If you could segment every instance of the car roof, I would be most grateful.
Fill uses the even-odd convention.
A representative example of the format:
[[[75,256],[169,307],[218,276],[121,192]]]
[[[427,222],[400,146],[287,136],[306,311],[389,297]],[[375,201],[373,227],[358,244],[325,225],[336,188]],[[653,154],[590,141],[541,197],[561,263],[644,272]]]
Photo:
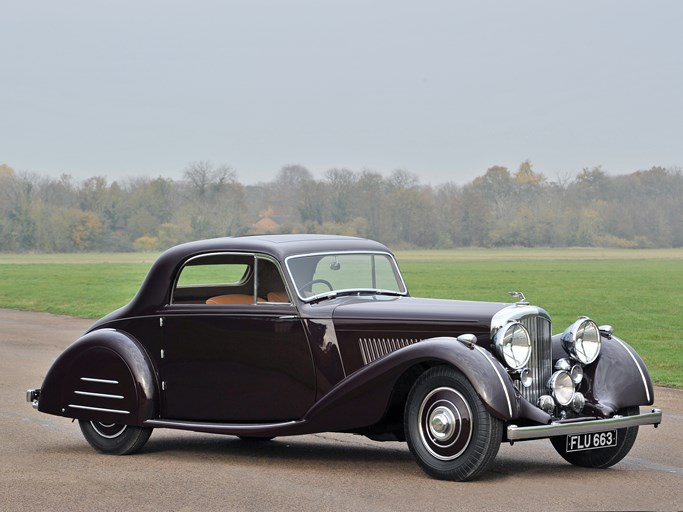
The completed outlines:
[[[390,252],[383,244],[370,240],[350,236],[309,234],[297,234],[293,235],[259,235],[218,238],[190,242],[173,247],[161,254],[151,268],[137,293],[130,303],[97,322],[91,329],[109,320],[129,316],[155,314],[159,305],[164,304],[177,271],[191,257],[200,255],[226,251],[257,253],[270,255],[282,262],[290,256],[327,252],[352,252],[357,251]]]
[[[369,251],[390,252],[387,247],[378,242],[357,237],[336,235],[314,234],[288,234],[284,235],[255,235],[209,239],[186,243],[172,248],[160,257],[174,260],[187,258],[187,256],[204,253],[226,251],[238,251],[257,252],[269,254],[282,261],[291,256],[305,254],[333,251]]]

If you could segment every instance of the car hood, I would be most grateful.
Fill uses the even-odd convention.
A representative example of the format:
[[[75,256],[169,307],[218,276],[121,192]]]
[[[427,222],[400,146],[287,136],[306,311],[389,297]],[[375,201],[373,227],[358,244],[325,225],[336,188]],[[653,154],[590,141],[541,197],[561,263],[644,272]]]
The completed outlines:
[[[383,297],[368,299],[354,299],[343,302],[334,308],[333,315],[334,321],[355,320],[394,320],[400,323],[431,323],[446,324],[450,323],[483,325],[490,326],[492,317],[502,309],[512,305],[508,303],[498,303],[450,300],[431,299],[408,297]]]

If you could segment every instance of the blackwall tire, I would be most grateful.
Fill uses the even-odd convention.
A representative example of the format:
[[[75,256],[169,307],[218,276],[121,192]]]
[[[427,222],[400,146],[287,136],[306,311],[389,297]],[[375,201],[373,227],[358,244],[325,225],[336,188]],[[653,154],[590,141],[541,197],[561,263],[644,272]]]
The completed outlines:
[[[135,453],[142,448],[149,438],[153,429],[151,428],[117,424],[110,424],[94,421],[79,420],[79,426],[85,438],[94,449],[101,453],[116,455],[123,455]]]
[[[469,382],[460,372],[449,366],[440,366],[431,369],[422,374],[414,384],[407,399],[404,416],[404,427],[409,448],[421,468],[430,476],[443,480],[464,481],[473,479],[488,469],[496,457],[503,436],[503,423],[489,413]]]
[[[617,437],[618,445],[614,447],[600,448],[574,452],[567,452],[566,448],[567,444],[567,436],[559,436],[551,437],[550,440],[555,449],[565,460],[574,465],[582,467],[593,468],[608,468],[618,463],[628,454],[636,439],[638,432],[638,426],[619,429],[617,431]],[[618,414],[626,416],[639,414],[639,407],[631,407],[618,411]]]

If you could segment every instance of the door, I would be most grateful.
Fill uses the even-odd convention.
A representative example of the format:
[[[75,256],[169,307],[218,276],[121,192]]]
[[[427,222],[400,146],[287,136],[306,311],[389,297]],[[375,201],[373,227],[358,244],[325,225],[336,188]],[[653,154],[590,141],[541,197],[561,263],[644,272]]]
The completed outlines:
[[[264,309],[267,305],[228,305],[215,307],[222,310],[208,313],[202,311],[170,312],[164,318],[164,357],[162,361],[161,372],[164,390],[164,418],[171,419],[207,421],[260,423],[300,419],[313,404],[315,393],[315,380],[310,350],[300,319],[289,311],[261,311],[255,315],[245,308]]]
[[[276,263],[254,255],[213,254],[187,264],[190,281],[181,275],[177,282],[173,303],[165,308],[163,319],[163,355],[160,366],[162,382],[162,418],[169,419],[232,423],[266,423],[300,419],[313,404],[315,397],[315,375],[309,344],[296,307],[289,301],[286,291],[277,294],[275,300],[272,291],[264,288],[267,277],[269,286],[276,288],[281,284],[272,280],[280,276]],[[240,268],[230,270],[233,263]],[[212,297],[218,290],[222,295]]]

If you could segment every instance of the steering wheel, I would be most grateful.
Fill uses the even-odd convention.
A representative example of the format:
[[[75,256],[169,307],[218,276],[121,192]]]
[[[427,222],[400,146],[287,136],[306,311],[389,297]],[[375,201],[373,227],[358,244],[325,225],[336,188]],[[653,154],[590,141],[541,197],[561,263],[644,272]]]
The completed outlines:
[[[299,289],[298,289],[301,294],[304,294],[304,292],[307,288],[311,288],[313,285],[318,284],[322,284],[328,287],[329,291],[333,291],[333,287],[330,282],[324,279],[314,279],[302,285]]]

